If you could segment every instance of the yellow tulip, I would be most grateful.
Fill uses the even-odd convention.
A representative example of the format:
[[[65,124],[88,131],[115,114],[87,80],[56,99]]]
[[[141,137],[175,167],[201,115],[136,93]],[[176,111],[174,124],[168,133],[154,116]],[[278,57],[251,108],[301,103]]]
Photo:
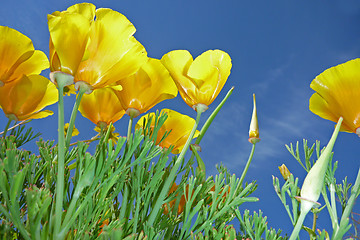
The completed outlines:
[[[203,53],[194,60],[190,53],[185,50],[175,50],[164,55],[161,60],[170,73],[176,84],[183,99],[188,105],[196,110],[196,105],[201,104],[207,106],[211,104],[218,95],[228,78],[232,65],[230,56],[227,53],[220,50],[210,50]]]
[[[357,134],[360,136],[360,65],[360,59],[358,58],[328,69],[316,77],[311,83],[310,87],[316,91],[311,97],[309,103],[309,108],[312,112],[321,117],[332,121],[337,122],[339,117],[343,117],[343,122],[339,131],[352,132]]]
[[[51,71],[59,71],[73,75],[75,82],[85,82],[89,85],[90,90],[105,87],[122,78],[124,78],[135,73],[147,59],[147,54],[144,48],[133,36],[136,30],[130,21],[123,15],[113,10],[100,8],[95,10],[95,5],[87,3],[73,5],[65,11],[61,12],[55,12],[48,16],[48,22],[50,34],[50,53]]]
[[[167,114],[167,118],[164,123],[158,131],[157,136],[156,144],[164,148],[170,148],[170,146],[173,146],[172,153],[176,154],[180,153],[184,146],[186,142],[195,123],[194,119],[186,115],[181,114],[175,111],[168,109],[163,109],[160,114],[165,113]],[[136,129],[144,128],[144,119],[146,123],[152,117],[151,128],[153,129],[155,122],[155,113],[151,113],[140,118],[136,125]],[[166,138],[162,142],[161,140],[166,132],[170,132]],[[195,138],[199,135],[199,131],[196,131],[194,138]]]
[[[58,101],[58,92],[56,86],[43,76],[37,75],[28,75],[30,76],[23,75],[21,79],[8,83],[0,88],[0,105],[7,117],[16,121],[22,120],[44,118],[54,113],[48,110],[41,110],[46,107]]]
[[[150,58],[136,73],[117,82],[117,84],[121,85],[123,89],[118,94],[121,104],[130,116],[130,112],[136,112],[132,117],[137,117],[138,115],[147,111],[158,103],[164,100],[176,97],[178,90],[169,73],[159,60]]]
[[[84,95],[80,103],[79,110],[84,117],[87,118],[97,125],[103,124],[104,123],[109,126],[110,122],[114,123],[122,117],[125,113],[125,112],[121,105],[119,100],[117,91],[112,88],[108,87],[108,88],[95,89],[92,93]]]
[[[19,32],[11,28],[3,26],[0,26],[0,87],[7,83],[11,82],[18,79],[22,78],[23,75],[27,75],[40,74],[42,70],[43,70],[49,67],[49,63],[47,58],[45,54],[41,51],[35,50],[31,40],[27,37]]]

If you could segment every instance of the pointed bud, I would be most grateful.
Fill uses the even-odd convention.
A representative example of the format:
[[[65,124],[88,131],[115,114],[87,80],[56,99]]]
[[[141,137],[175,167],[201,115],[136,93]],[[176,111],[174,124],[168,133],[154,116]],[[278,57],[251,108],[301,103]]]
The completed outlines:
[[[287,181],[291,174],[291,173],[288,169],[285,164],[283,164],[279,167],[278,167],[281,174],[285,181]]]
[[[259,134],[259,129],[257,115],[256,103],[255,94],[253,94],[253,110],[252,117],[250,125],[249,136],[249,142],[253,144],[254,144],[260,141]]]
[[[322,153],[319,158],[316,162],[312,167],[305,178],[303,185],[301,189],[300,197],[301,203],[301,210],[305,212],[310,210],[317,202],[324,184],[325,175],[327,170],[332,153],[332,150],[338,134],[343,119],[344,118],[340,117],[330,140],[325,149]]]

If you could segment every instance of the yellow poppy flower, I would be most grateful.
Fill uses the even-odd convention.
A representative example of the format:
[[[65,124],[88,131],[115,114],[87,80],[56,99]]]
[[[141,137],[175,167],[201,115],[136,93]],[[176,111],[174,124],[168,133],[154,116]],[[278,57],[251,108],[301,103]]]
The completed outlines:
[[[210,105],[218,95],[225,83],[230,73],[232,65],[230,56],[227,53],[220,50],[210,50],[203,53],[194,60],[189,52],[185,50],[175,50],[164,55],[161,60],[165,67],[167,68],[175,82],[184,101],[191,107],[195,109],[197,104],[202,104],[206,106]]]
[[[79,4],[76,4],[70,7],[65,11],[60,12],[58,11],[48,15],[48,26],[50,34],[50,41],[49,45],[50,49],[50,69],[52,72],[56,71],[60,71],[74,76],[76,73],[79,65],[82,60],[86,56],[85,52],[87,44],[89,40],[89,35],[90,27],[94,19],[95,13],[95,6],[90,3],[83,3]]]
[[[172,153],[176,154],[180,153],[184,146],[186,142],[195,123],[194,119],[186,115],[181,114],[175,111],[168,109],[163,109],[160,114],[165,113],[167,114],[167,119],[158,131],[157,136],[156,144],[164,148],[170,148],[170,146],[174,146],[172,150]],[[150,113],[140,118],[136,125],[136,129],[144,128],[144,119],[146,123],[151,117],[152,119],[151,128],[153,129],[155,121],[155,113]],[[161,140],[166,132],[170,132],[166,138],[162,142]],[[198,129],[193,137],[196,138],[199,134]]]
[[[26,36],[15,30],[11,28],[3,26],[0,26],[0,87],[5,84],[20,78],[24,75],[40,74],[42,70],[43,70],[49,67],[49,63],[47,58],[45,54],[41,51],[35,50],[31,40]]]
[[[343,117],[343,122],[339,131],[352,132],[357,134],[360,136],[360,71],[360,59],[358,58],[328,69],[316,77],[311,83],[310,87],[317,92],[311,96],[309,103],[309,108],[312,112],[321,117],[332,121],[337,122],[340,116]]]
[[[111,140],[113,144],[116,144],[119,138],[120,134],[115,132],[116,129],[115,128],[112,124],[111,127],[109,136],[109,140]],[[101,128],[98,126],[97,125],[94,129],[96,132],[101,133]],[[109,126],[108,124],[105,130],[105,132],[106,132]]]
[[[9,83],[0,88],[0,105],[7,117],[16,121],[22,120],[44,118],[54,113],[48,110],[40,111],[47,106],[57,102],[58,98],[58,92],[56,86],[43,76],[37,75],[32,75],[28,76],[24,75],[20,79]]]
[[[77,86],[76,82],[85,82],[89,85],[90,90],[105,87],[112,84],[119,79],[124,78],[135,73],[147,59],[147,54],[144,48],[133,36],[136,30],[130,21],[123,15],[113,10],[100,8],[95,10],[95,6],[87,3],[76,4],[63,12],[56,12],[49,16],[49,27],[51,38],[50,44],[51,60],[51,71],[61,71],[73,75],[75,84]]]
[[[131,109],[137,113],[132,117],[137,117],[138,115],[147,111],[158,103],[164,100],[176,97],[178,90],[169,73],[159,60],[150,58],[136,73],[117,82],[117,84],[121,85],[123,89],[118,94],[121,104],[125,110]]]
[[[75,128],[75,125],[72,132],[72,136],[76,136],[79,135],[79,132],[77,128]],[[64,126],[64,133],[66,137],[68,131],[69,125],[69,123],[66,123]]]
[[[79,110],[84,117],[87,118],[97,125],[104,123],[109,126],[110,122],[114,123],[122,117],[125,113],[125,112],[120,103],[117,93],[117,91],[112,88],[108,87],[108,88],[95,89],[92,93],[83,95],[79,106]]]

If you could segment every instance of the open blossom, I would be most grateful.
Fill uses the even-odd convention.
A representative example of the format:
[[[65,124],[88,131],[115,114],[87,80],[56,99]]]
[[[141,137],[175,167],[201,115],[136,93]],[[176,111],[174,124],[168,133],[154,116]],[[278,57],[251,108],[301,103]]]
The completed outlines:
[[[112,84],[119,79],[124,78],[135,73],[147,60],[147,54],[144,48],[133,36],[136,30],[132,23],[121,13],[109,9],[101,8],[95,10],[95,5],[88,3],[83,3],[74,5],[62,12],[55,12],[48,16],[48,23],[50,34],[50,65],[51,71],[60,71],[74,76],[74,82],[85,82],[93,89],[105,87]]]
[[[147,62],[134,74],[126,78],[117,81],[117,84],[121,85],[123,89],[118,94],[121,104],[125,110],[131,109],[132,111],[136,111],[135,117],[140,114],[146,112],[158,103],[164,100],[176,97],[178,92],[177,88],[166,68],[162,64],[160,60],[149,58]]]
[[[49,63],[47,58],[45,54],[41,51],[35,50],[31,40],[26,36],[19,32],[11,28],[4,26],[0,26],[0,87],[7,83],[11,82],[18,79],[22,78],[23,75],[27,75],[40,74],[42,70],[43,70],[49,67]]]
[[[48,110],[41,110],[46,107],[58,101],[58,92],[56,86],[45,77],[38,75],[28,75],[30,76],[23,75],[20,79],[8,83],[2,87],[0,87],[0,106],[3,110],[6,116],[11,119],[17,121],[22,120],[44,118],[54,113]]]
[[[208,106],[213,102],[220,92],[230,74],[230,72],[232,65],[230,56],[227,53],[220,50],[209,50],[203,53],[194,60],[190,53],[185,50],[175,50],[164,55],[161,60],[165,67],[167,68],[175,82],[184,101],[191,107],[195,109],[197,104],[201,104]]]
[[[80,103],[79,108],[80,113],[86,118],[87,118],[95,124],[98,125],[104,123],[107,125],[114,123],[122,117],[125,113],[125,112],[120,102],[118,95],[118,91],[112,88],[109,87],[105,88],[95,89],[92,93],[84,95]]]
[[[195,123],[194,119],[186,115],[181,114],[175,111],[168,109],[163,109],[159,114],[167,113],[167,118],[164,123],[158,131],[157,136],[156,144],[164,148],[169,148],[173,145],[172,153],[176,154],[180,153],[184,146],[188,138]],[[144,119],[146,123],[151,118],[152,122],[151,123],[151,128],[153,129],[155,122],[155,113],[150,113],[140,118],[136,125],[136,128],[139,129],[144,127]],[[169,133],[166,138],[161,140],[167,131]],[[194,138],[195,138],[199,135],[199,131],[196,131]]]
[[[309,104],[309,108],[312,112],[321,117],[337,123],[339,117],[343,117],[343,122],[340,131],[352,132],[357,134],[360,136],[360,65],[360,59],[358,58],[328,69],[319,75],[312,81],[310,87],[317,92],[315,92],[310,99]]]

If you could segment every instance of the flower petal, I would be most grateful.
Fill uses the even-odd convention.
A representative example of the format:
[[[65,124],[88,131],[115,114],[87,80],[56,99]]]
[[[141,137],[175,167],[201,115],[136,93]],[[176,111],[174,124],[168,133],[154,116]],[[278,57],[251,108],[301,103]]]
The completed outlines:
[[[83,116],[87,118],[97,125],[100,122],[104,122],[108,125],[110,122],[114,123],[122,117],[125,113],[116,94],[116,91],[111,88],[102,88],[100,89],[95,89],[91,94],[87,94],[83,95],[83,97],[79,107],[79,110]]]
[[[123,87],[122,91],[117,93],[122,104],[124,109],[132,108],[136,109],[141,113],[148,111],[151,108],[158,103],[164,100],[176,97],[178,91],[176,86],[169,73],[160,61],[160,60],[150,58],[147,63],[142,66],[137,72],[137,73],[116,82]]]
[[[309,109],[314,113],[326,119],[336,122],[341,115],[344,119],[341,127],[341,131],[355,132],[356,128],[360,127],[360,59],[355,59],[326,70],[313,80],[310,86],[312,89],[316,91],[310,99],[310,104]]]
[[[31,41],[28,37],[17,31],[8,27],[0,26],[0,82],[6,83],[21,78],[23,74],[29,75],[30,74],[39,74],[40,72],[48,67],[48,61],[46,56],[43,52],[39,51],[35,51],[33,45]]]
[[[39,117],[45,117],[46,114],[37,114],[45,107],[54,103],[58,100],[58,92],[56,86],[50,82],[47,78],[39,75],[32,75],[28,76],[24,75],[21,79],[11,82],[0,88],[0,104],[5,114],[14,114],[18,120],[33,119]]]
[[[61,71],[75,76],[75,74],[82,59],[85,51],[85,48],[88,42],[90,27],[95,15],[95,6],[92,4],[83,4],[70,7],[67,11],[61,12],[56,12],[48,16],[48,25],[50,33],[50,53],[51,71]]]
[[[75,81],[86,81],[95,88],[100,88],[111,84],[120,79],[135,73],[147,59],[146,52],[143,46],[132,36],[136,30],[130,21],[123,15],[110,9],[98,9],[96,12],[96,20],[91,28],[90,35],[90,41],[87,49],[89,54],[87,60],[81,63],[78,74],[76,77]]]
[[[161,61],[165,67],[166,67],[176,84],[182,97],[187,104],[191,107],[196,104],[195,99],[195,93],[197,85],[193,80],[187,77],[187,73],[189,68],[193,61],[193,59],[191,55],[188,51],[184,50],[176,50],[170,52],[166,54],[162,57]]]

